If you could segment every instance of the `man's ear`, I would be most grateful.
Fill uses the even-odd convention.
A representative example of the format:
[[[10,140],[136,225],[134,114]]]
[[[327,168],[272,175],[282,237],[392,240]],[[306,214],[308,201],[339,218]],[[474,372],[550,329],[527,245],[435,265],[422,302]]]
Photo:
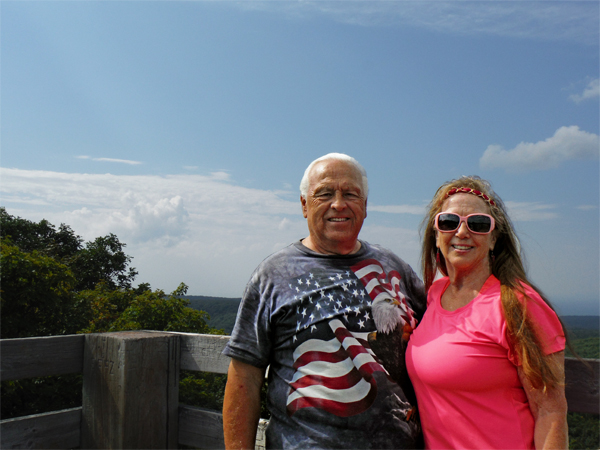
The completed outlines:
[[[300,198],[302,206],[302,210],[304,218],[307,218],[307,211],[306,200],[301,194]]]
[[[367,200],[369,199],[365,199],[365,218],[367,218],[367,210],[368,212],[367,205]]]

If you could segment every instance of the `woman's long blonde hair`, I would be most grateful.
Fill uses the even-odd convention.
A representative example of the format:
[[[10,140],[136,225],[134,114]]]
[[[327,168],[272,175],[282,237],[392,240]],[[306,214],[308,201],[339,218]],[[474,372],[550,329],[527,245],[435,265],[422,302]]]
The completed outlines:
[[[544,354],[532,324],[527,315],[526,303],[531,300],[524,291],[523,284],[531,286],[552,309],[550,304],[543,294],[527,278],[522,257],[520,244],[502,201],[494,192],[488,182],[476,176],[465,176],[444,184],[438,189],[429,206],[428,211],[421,225],[423,240],[421,262],[424,283],[427,291],[433,282],[438,271],[447,276],[446,262],[443,255],[439,252],[439,264],[437,260],[438,251],[436,244],[435,215],[441,211],[448,192],[454,188],[471,188],[488,196],[493,201],[488,203],[496,224],[493,232],[497,238],[490,263],[493,275],[501,282],[501,301],[509,335],[525,375],[535,388],[552,388],[563,383],[559,367],[552,364]],[[563,325],[563,332],[567,335]]]

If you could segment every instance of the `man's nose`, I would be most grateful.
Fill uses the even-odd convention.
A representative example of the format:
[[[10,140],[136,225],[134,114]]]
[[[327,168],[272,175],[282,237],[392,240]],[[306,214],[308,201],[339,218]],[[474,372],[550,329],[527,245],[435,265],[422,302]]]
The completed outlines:
[[[338,210],[344,209],[346,207],[346,203],[342,192],[338,191],[336,191],[331,205],[332,208]]]

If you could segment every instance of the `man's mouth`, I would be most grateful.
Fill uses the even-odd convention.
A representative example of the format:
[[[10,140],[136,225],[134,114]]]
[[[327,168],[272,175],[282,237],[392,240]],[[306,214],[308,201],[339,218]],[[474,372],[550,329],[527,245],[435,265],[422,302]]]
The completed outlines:
[[[330,220],[328,221],[337,222],[344,222],[350,220],[349,218],[331,218],[327,220]]]

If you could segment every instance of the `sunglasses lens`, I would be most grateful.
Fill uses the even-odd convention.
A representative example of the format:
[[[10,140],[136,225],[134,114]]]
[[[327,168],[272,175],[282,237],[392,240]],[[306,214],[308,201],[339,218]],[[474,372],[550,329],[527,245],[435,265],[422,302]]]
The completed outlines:
[[[460,217],[455,214],[441,214],[438,218],[438,229],[441,231],[452,231],[457,229],[460,223]]]
[[[490,217],[483,215],[473,215],[468,218],[467,222],[468,228],[472,231],[476,233],[486,233],[490,232],[491,228],[491,221]]]

